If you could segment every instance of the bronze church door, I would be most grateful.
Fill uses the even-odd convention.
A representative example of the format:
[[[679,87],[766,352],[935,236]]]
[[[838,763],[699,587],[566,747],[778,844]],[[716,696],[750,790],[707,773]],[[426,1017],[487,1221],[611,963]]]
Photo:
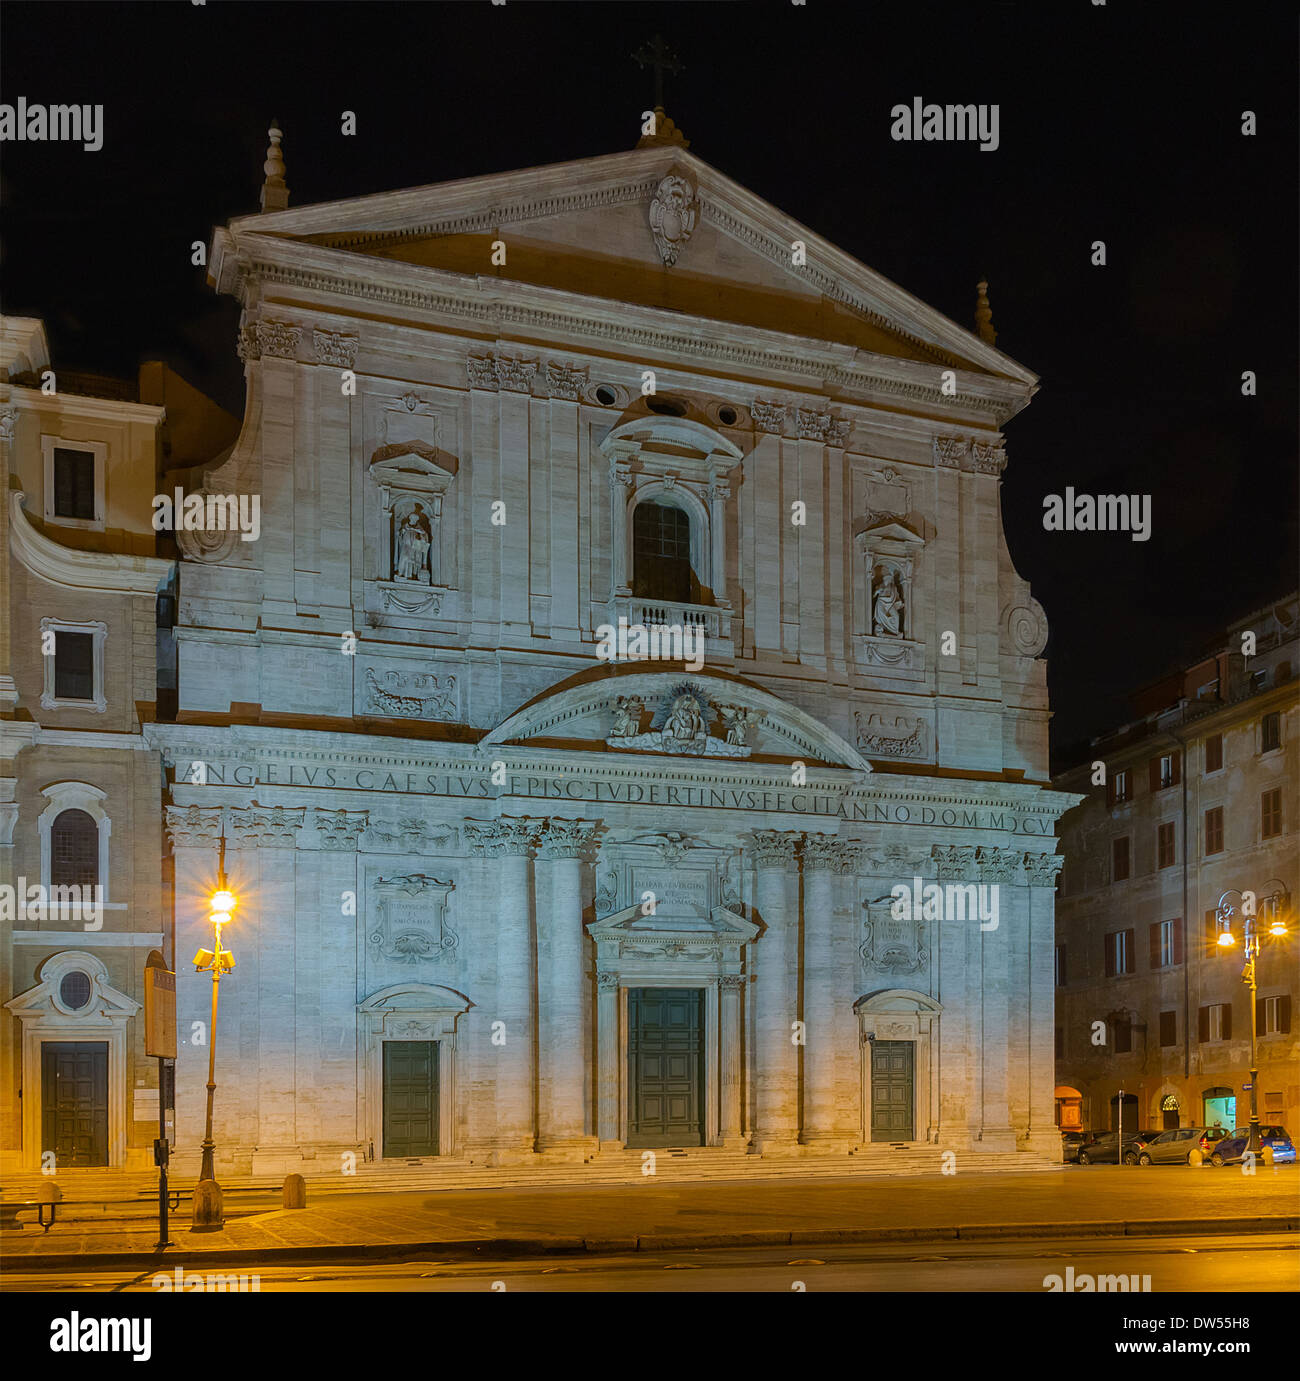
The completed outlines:
[[[915,1043],[910,1041],[876,1041],[871,1043],[871,1141],[914,1141],[914,1059]]]
[[[383,1046],[383,1158],[411,1158],[431,1156],[438,1154],[438,1043],[430,1041],[384,1041]]]
[[[629,1119],[627,1145],[631,1147],[683,1147],[704,1145],[704,989],[628,989]]]
[[[43,1042],[42,1047],[42,1152],[54,1151],[56,1169],[108,1165],[108,1045],[104,1042]]]

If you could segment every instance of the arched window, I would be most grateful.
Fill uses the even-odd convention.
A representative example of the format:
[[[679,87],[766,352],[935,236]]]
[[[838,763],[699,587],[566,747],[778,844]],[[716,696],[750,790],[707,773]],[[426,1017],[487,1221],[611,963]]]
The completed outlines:
[[[676,506],[653,500],[645,500],[638,504],[633,513],[633,594],[639,597],[682,603],[698,603],[700,599],[700,583],[691,563],[691,526],[688,514]]]
[[[58,814],[51,827],[50,882],[51,886],[94,886],[99,883],[99,840],[98,825],[91,815],[81,809],[67,809]]]

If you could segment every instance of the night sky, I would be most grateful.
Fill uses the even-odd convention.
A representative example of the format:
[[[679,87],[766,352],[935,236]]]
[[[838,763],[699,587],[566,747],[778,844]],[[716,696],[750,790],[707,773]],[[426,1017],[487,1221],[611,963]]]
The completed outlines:
[[[0,145],[3,215],[0,297],[5,312],[45,318],[55,367],[131,376],[142,358],[164,358],[233,412],[242,412],[242,370],[234,351],[238,304],[209,291],[189,245],[232,217],[256,211],[269,120],[282,124],[292,206],[619,151],[633,146],[654,87],[628,54],[662,31],[687,70],[667,80],[667,107],[699,156],[964,326],[973,326],[976,280],[987,275],[999,347],[1041,376],[1039,396],[1009,425],[1004,507],[1010,550],[1053,624],[1048,652],[1056,750],[1127,718],[1126,693],[1202,647],[1224,624],[1297,585],[1297,144],[1294,5],[1123,3],[809,4],[317,3],[6,4],[0,17],[0,101],[104,104],[104,148],[19,142]],[[1044,532],[1043,496],[1075,490],[1151,494],[1152,537]],[[940,103],[998,103],[1001,146],[891,141],[890,107],[917,97]],[[1258,397],[1241,396],[1244,369],[1257,371]],[[1256,111],[1259,134],[1242,137],[1241,111]],[[342,110],[356,111],[358,134],[340,135]],[[1096,239],[1107,242],[1108,267],[1089,264]]]

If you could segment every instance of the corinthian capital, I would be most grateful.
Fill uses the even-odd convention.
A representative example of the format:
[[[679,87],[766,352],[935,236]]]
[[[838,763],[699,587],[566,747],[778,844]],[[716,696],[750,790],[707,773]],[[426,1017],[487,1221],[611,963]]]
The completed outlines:
[[[540,856],[547,859],[570,858],[582,858],[589,855],[594,835],[599,823],[574,819],[552,818],[547,821],[545,831],[540,840]]]
[[[297,835],[304,822],[306,807],[264,806],[254,803],[248,808],[232,808],[229,813],[230,827],[228,846],[235,849],[274,848],[294,848]]]
[[[836,836],[824,834],[809,834],[805,836],[802,853],[805,872],[823,872],[834,873],[840,871],[843,865],[844,853],[841,842]]]
[[[464,821],[463,835],[472,855],[493,857],[504,855],[531,855],[544,824],[544,820],[527,817],[503,817],[489,821]]]
[[[1031,852],[1026,852],[1023,858],[1023,865],[1028,883],[1032,886],[1054,887],[1057,876],[1063,867],[1064,859],[1063,855]]]
[[[166,806],[165,825],[173,851],[182,848],[217,848],[222,834],[222,809],[218,806],[213,807],[191,805],[187,806]]]
[[[787,868],[793,863],[797,846],[801,836],[794,831],[754,831],[752,835],[752,846],[750,851],[758,868]]]

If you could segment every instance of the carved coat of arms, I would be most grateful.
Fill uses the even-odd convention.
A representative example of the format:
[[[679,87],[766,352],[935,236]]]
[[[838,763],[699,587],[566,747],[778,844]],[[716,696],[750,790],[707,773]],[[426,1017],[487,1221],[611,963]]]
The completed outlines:
[[[649,219],[657,250],[665,265],[671,267],[676,261],[680,252],[692,235],[699,214],[699,201],[690,182],[679,174],[669,174],[660,182],[650,206]]]

